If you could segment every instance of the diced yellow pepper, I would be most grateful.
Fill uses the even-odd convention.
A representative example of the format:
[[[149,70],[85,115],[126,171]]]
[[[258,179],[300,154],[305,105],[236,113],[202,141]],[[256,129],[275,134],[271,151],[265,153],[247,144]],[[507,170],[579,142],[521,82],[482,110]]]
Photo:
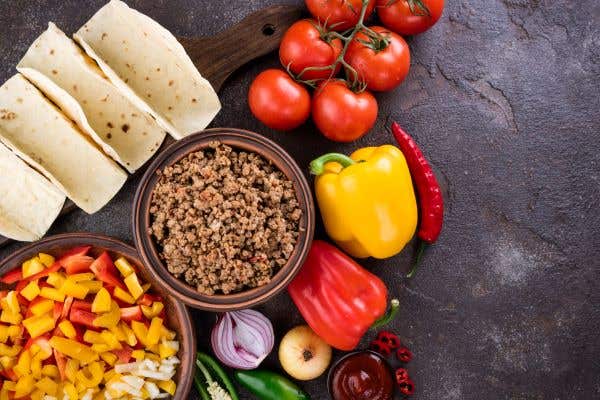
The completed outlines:
[[[55,396],[57,392],[58,388],[58,384],[54,381],[51,379],[47,377],[44,378],[36,382],[35,385],[38,389],[42,390],[43,392],[52,396]]]
[[[15,358],[7,356],[0,356],[0,367],[1,365],[4,370],[10,369],[14,366],[16,362]]]
[[[52,256],[48,254],[43,253],[39,253],[38,256],[39,259],[45,267],[50,267],[55,262],[55,258]]]
[[[0,343],[0,356],[16,357],[20,352],[22,350],[22,346],[18,345],[9,346],[3,343]]]
[[[110,331],[114,334],[118,341],[126,341],[127,338],[124,332],[121,327],[121,324],[119,324],[112,328],[110,328]]]
[[[92,294],[99,292],[103,287],[103,283],[100,281],[95,280],[92,280],[88,281],[83,281],[77,282],[82,286],[87,287],[89,291],[89,293],[94,293]]]
[[[18,313],[12,313],[4,309],[0,315],[0,322],[10,323],[11,324],[16,325],[20,324],[22,320],[22,316],[20,312]]]
[[[66,275],[62,273],[56,272],[50,272],[46,280],[47,283],[58,289],[59,288],[63,285],[66,279]]]
[[[146,339],[146,346],[150,346],[158,344],[160,337],[161,329],[163,325],[163,319],[156,317],[154,317],[151,322],[150,326],[148,329],[148,335]]]
[[[5,389],[9,391],[14,392],[15,390],[16,382],[6,380],[3,384],[3,389]]]
[[[75,384],[77,371],[79,370],[80,364],[78,360],[74,359],[67,359],[66,365],[65,368],[65,375],[68,380],[74,383]]]
[[[116,287],[114,291],[114,297],[115,297],[121,300],[126,303],[130,304],[134,304],[135,303],[135,299],[126,291],[118,287]]]
[[[132,357],[137,360],[143,360],[145,357],[145,351],[140,349],[136,350],[135,349],[132,353]]]
[[[21,290],[20,294],[29,301],[31,301],[36,298],[39,294],[40,293],[40,289],[37,283],[37,281],[31,281],[26,287]]]
[[[116,373],[114,369],[109,369],[111,370],[106,371],[103,379],[105,383],[107,383],[112,380],[113,381],[117,381],[121,379],[122,377],[123,376],[117,373]]]
[[[97,313],[108,313],[111,309],[111,296],[109,292],[103,287],[96,295],[93,301],[92,306],[92,312]]]
[[[35,257],[30,260],[29,260],[22,264],[22,277],[25,278],[29,277],[38,273],[42,271],[46,268],[44,264],[42,263],[38,257]]]
[[[53,311],[55,302],[53,300],[47,299],[43,299],[30,307],[30,311],[31,311],[33,315],[42,315]]]
[[[113,353],[109,352],[105,352],[100,354],[100,358],[106,362],[106,363],[112,367],[113,366],[116,364],[118,357]]]
[[[99,316],[93,322],[94,326],[106,328],[110,329],[118,324],[120,320],[120,308],[116,302],[112,301],[110,311]]]
[[[167,381],[159,381],[156,383],[159,388],[173,396],[175,394],[177,385],[176,384],[173,380],[169,380]]]
[[[87,272],[89,273],[81,273],[69,275],[68,278],[74,282],[78,283],[82,281],[89,281],[93,280],[96,276],[91,272]]]
[[[7,339],[8,341],[9,333],[9,326],[0,324],[0,343],[6,343]]]
[[[137,345],[138,341],[136,335],[132,329],[124,322],[121,322],[119,325],[126,337],[125,341],[129,346],[133,346]]]
[[[165,344],[161,343],[160,345],[159,343],[159,355],[161,359],[165,359],[175,355],[177,354],[177,349],[174,348]]]
[[[136,274],[134,273],[133,273],[129,275],[123,280],[133,298],[136,300],[144,293],[144,290],[141,285]]]
[[[176,333],[167,329],[163,324],[163,328],[161,330],[161,338],[163,338],[167,340],[171,340],[175,339],[176,335]]]
[[[68,320],[64,320],[60,322],[58,326],[61,331],[67,338],[72,339],[76,337],[76,331],[72,323]]]
[[[3,307],[4,310],[14,314],[15,313],[20,313],[20,305],[18,301],[17,294],[15,291],[10,291],[2,301],[6,303],[6,307]]]
[[[0,390],[0,400],[10,400],[9,394],[9,390],[3,387]]]
[[[55,365],[47,364],[49,365],[44,365],[42,368],[42,375],[52,378],[58,378],[60,374],[57,366]]]
[[[83,300],[87,295],[89,291],[87,287],[80,285],[69,278],[67,278],[59,290],[66,296],[71,296],[78,299]]]
[[[92,344],[91,347],[91,349],[95,352],[99,354],[105,352],[110,351],[111,349],[111,347],[109,345],[105,344]]]
[[[14,395],[16,399],[17,398],[23,397],[27,395],[33,391],[34,385],[34,380],[33,376],[29,375],[25,375],[20,377],[15,386],[15,391]]]
[[[141,306],[142,313],[147,317],[145,318],[151,319],[159,315],[164,308],[164,304],[161,302],[153,302],[152,306],[148,306],[142,305]]]
[[[95,331],[90,330],[86,330],[83,337],[83,340],[91,344],[105,344],[105,342],[100,333]]]
[[[147,343],[148,329],[142,322],[136,321],[132,321],[131,324],[131,328],[139,342],[143,344],[145,346],[147,346]]]
[[[41,335],[50,331],[55,328],[55,320],[51,316],[47,314],[41,315],[35,315],[23,321],[23,324],[33,339]]]
[[[98,360],[99,356],[89,347],[76,341],[71,339],[63,338],[57,336],[53,336],[50,340],[50,345],[55,349],[63,354],[80,361],[84,364],[94,361]]]
[[[120,258],[116,260],[114,264],[120,272],[121,274],[124,278],[134,273],[134,270],[129,261],[122,257],[120,257]]]
[[[40,296],[45,298],[48,299],[61,302],[64,302],[65,296],[66,295],[57,289],[48,287],[43,287],[40,292]]]
[[[8,335],[10,339],[14,342],[15,341],[21,337],[24,331],[24,328],[20,325],[13,325],[8,328]]]
[[[82,383],[86,388],[90,388],[97,387],[102,381],[104,370],[100,362],[94,362],[89,364],[86,368],[78,371],[76,375],[78,381]]]
[[[105,330],[101,332],[101,336],[105,343],[110,346],[110,350],[118,349],[122,349],[122,346],[114,333],[113,333],[109,331]]]
[[[30,374],[31,360],[31,355],[29,351],[25,349],[20,355],[17,363],[14,367],[13,370],[18,377]]]
[[[42,360],[39,353],[38,356],[36,356],[32,357],[31,362],[30,368],[32,374],[36,380],[41,378],[42,376]]]
[[[36,389],[32,392],[31,392],[29,396],[30,400],[44,400],[45,394],[44,392],[39,389]]]
[[[63,385],[63,390],[64,394],[69,397],[67,398],[70,400],[77,400],[79,399],[78,392],[74,385],[71,383],[67,383]]]

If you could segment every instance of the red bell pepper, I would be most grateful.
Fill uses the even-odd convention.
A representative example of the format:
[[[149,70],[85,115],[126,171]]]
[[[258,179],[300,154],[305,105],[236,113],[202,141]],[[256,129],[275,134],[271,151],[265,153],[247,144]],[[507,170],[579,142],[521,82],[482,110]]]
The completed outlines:
[[[116,355],[118,358],[118,362],[121,363],[128,363],[132,357],[132,355],[133,349],[130,347],[126,345],[122,345],[121,349],[112,350],[112,353]]]
[[[7,284],[12,284],[17,282],[21,280],[22,278],[22,268],[20,267],[16,267],[2,276],[0,279],[0,282]]]
[[[120,308],[121,316],[121,320],[128,322],[134,321],[142,321],[144,318],[143,314],[141,310],[141,308],[138,304],[138,306],[129,307],[125,308]]]
[[[74,300],[71,305],[71,309],[78,309],[86,311],[91,312],[92,307],[92,303],[82,300]]]
[[[90,268],[95,275],[97,279],[111,286],[117,286],[123,289],[123,290],[127,290],[123,282],[119,277],[118,272],[109,254],[105,251],[91,264]]]
[[[67,380],[66,373],[66,368],[67,360],[66,356],[54,349],[53,351],[56,364],[57,368],[58,368],[61,379],[63,382]]]
[[[93,258],[85,255],[72,255],[63,260],[61,264],[65,268],[67,275],[76,274],[86,272],[90,270],[90,267],[94,260]]]
[[[288,287],[288,291],[303,317],[313,330],[330,345],[338,349],[348,351],[355,348],[366,331],[385,314],[387,305],[387,289],[383,281],[359,265],[351,258],[330,244],[316,239],[313,243],[307,259],[301,270]]]
[[[73,324],[78,324],[84,326],[95,329],[99,329],[93,323],[97,316],[97,315],[91,312],[81,309],[77,308],[73,305],[70,312],[69,319]]]

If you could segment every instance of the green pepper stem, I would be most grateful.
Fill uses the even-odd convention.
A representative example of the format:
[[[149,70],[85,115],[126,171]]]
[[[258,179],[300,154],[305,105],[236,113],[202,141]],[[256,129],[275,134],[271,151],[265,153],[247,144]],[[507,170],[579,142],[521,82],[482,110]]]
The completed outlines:
[[[310,173],[317,176],[322,174],[325,168],[325,164],[329,162],[336,162],[342,165],[343,169],[354,164],[356,162],[349,157],[343,154],[339,153],[328,153],[321,156],[314,160],[310,164]]]
[[[410,271],[406,276],[408,279],[412,278],[415,274],[421,261],[422,257],[427,246],[427,242],[420,240],[418,246],[415,261]]]
[[[398,299],[392,299],[390,303],[390,307],[385,314],[371,325],[371,329],[376,329],[387,324],[393,320],[397,314],[399,310],[400,303]]]

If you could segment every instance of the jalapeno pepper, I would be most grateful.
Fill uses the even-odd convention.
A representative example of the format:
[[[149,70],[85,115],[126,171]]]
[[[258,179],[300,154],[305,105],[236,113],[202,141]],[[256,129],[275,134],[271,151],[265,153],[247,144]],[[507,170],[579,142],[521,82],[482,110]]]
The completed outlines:
[[[305,393],[295,384],[288,379],[274,372],[263,370],[252,370],[250,371],[238,371],[234,373],[235,379],[250,392],[261,400],[308,400],[311,398]]]
[[[210,400],[214,398],[219,394],[223,397],[227,395],[233,400],[239,400],[237,393],[234,386],[224,370],[212,357],[204,353],[197,352],[196,363],[197,368],[194,378],[195,385],[202,400]]]

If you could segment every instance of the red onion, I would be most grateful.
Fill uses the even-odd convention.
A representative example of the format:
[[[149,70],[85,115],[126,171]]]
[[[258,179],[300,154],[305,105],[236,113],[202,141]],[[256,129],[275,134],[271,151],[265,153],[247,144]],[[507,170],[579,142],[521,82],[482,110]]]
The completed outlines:
[[[232,368],[249,370],[257,368],[273,349],[274,343],[274,333],[272,324],[262,313],[252,310],[237,311],[227,312],[220,316],[212,331],[211,342],[213,350],[217,358],[224,364]]]

